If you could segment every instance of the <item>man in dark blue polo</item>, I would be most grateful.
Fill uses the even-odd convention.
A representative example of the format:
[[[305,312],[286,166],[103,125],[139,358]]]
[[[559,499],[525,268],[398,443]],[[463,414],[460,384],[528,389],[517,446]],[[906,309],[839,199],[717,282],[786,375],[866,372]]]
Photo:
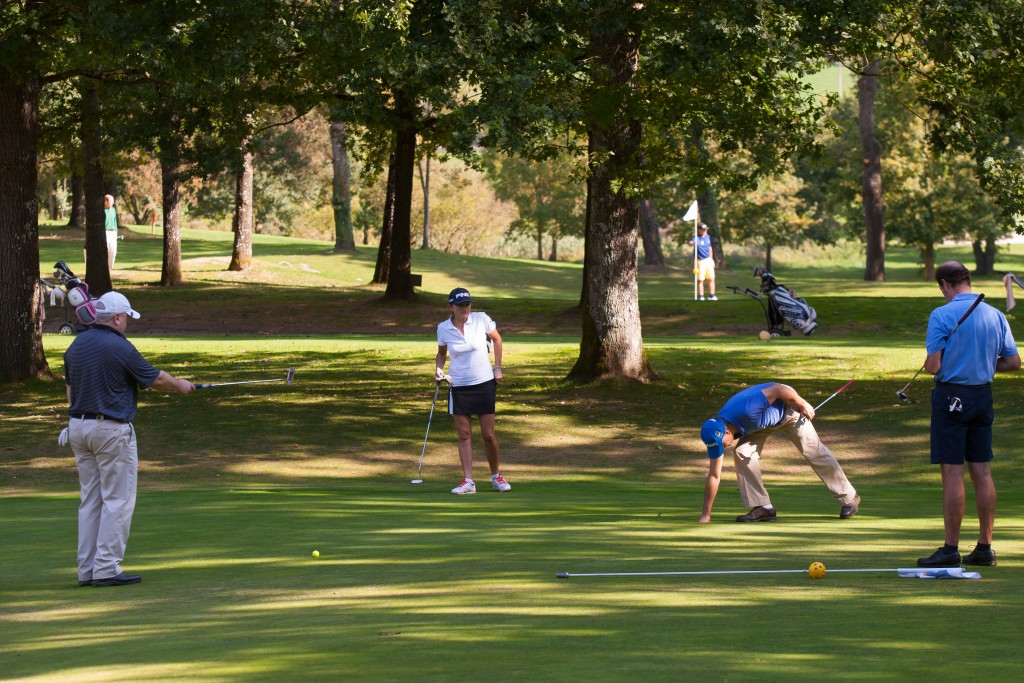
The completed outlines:
[[[80,586],[119,586],[140,582],[141,577],[124,573],[121,569],[135,505],[138,464],[136,436],[132,421],[136,417],[139,387],[186,394],[194,390],[194,384],[152,367],[123,335],[129,318],[141,318],[124,295],[110,291],[95,301],[96,323],[78,336],[64,354],[66,385],[70,416],[67,437],[74,452],[80,480],[80,494],[78,548],[78,577]]]
[[[974,487],[979,525],[977,548],[962,558],[963,564],[990,566],[997,564],[991,545],[996,505],[996,490],[991,476],[993,407],[991,384],[996,372],[1012,372],[1020,369],[1021,361],[1005,315],[983,302],[956,328],[957,323],[978,297],[971,293],[970,273],[959,262],[947,262],[936,268],[936,281],[947,303],[932,312],[927,329],[925,370],[935,376],[931,416],[931,463],[940,465],[943,487],[943,508],[945,544],[929,557],[917,559],[921,567],[960,567],[959,538],[965,507],[964,468],[965,460]]]

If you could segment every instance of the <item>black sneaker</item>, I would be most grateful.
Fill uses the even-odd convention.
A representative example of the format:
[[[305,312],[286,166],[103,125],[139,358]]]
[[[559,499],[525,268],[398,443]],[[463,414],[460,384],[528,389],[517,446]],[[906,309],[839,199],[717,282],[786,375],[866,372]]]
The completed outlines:
[[[767,509],[762,506],[756,506],[749,513],[736,517],[737,522],[745,523],[750,522],[771,522],[776,520],[776,508]]]
[[[996,566],[997,563],[995,551],[990,548],[987,550],[981,550],[976,547],[973,551],[962,558],[962,563],[965,565],[988,566]]]
[[[916,566],[928,568],[941,568],[960,567],[961,563],[961,557],[959,551],[947,551],[942,547],[926,558],[919,558]]]
[[[115,576],[103,579],[94,579],[92,583],[93,587],[109,587],[122,586],[134,584],[141,582],[141,576],[137,575],[130,575],[122,572]]]

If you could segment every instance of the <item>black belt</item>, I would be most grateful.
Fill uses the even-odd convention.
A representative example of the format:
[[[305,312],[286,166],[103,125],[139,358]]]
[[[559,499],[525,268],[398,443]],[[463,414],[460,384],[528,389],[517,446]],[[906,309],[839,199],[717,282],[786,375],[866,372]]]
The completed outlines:
[[[91,413],[73,412],[69,414],[71,418],[86,419],[101,421],[110,421],[125,424],[129,423],[129,421],[104,415],[105,414]]]

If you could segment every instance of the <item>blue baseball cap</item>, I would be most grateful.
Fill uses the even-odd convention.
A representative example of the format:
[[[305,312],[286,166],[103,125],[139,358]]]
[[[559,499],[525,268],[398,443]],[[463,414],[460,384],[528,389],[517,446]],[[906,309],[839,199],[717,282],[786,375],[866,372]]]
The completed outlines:
[[[473,302],[471,296],[468,290],[460,287],[452,290],[449,295],[448,302],[450,304],[459,305]]]
[[[722,419],[716,417],[708,419],[704,422],[701,428],[701,438],[707,448],[709,458],[714,459],[721,457],[724,453],[723,439],[726,431],[726,426]]]

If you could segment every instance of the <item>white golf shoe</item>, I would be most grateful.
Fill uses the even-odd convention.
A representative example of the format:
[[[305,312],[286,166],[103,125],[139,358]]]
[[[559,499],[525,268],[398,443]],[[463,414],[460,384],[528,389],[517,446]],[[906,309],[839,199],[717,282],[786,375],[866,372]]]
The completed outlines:
[[[459,495],[476,494],[476,487],[475,482],[471,479],[463,479],[459,485],[451,490],[452,494]]]
[[[502,475],[499,474],[492,477],[492,487],[500,492],[506,492],[511,490],[511,486],[505,479]]]

